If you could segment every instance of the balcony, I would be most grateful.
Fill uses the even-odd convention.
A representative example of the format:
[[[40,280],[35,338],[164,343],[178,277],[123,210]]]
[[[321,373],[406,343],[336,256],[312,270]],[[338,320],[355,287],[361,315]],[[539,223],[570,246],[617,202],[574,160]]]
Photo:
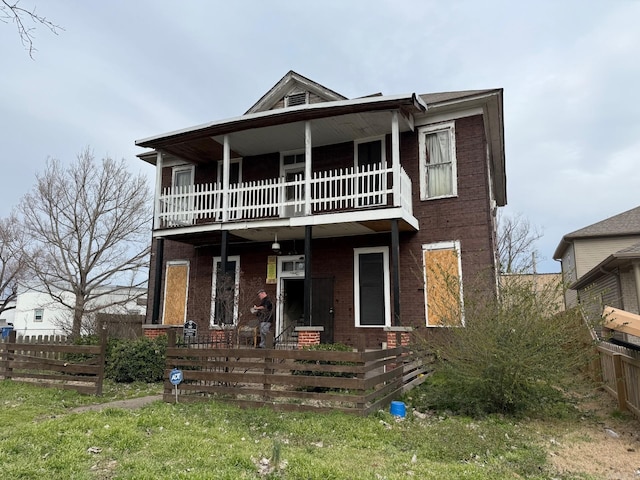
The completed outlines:
[[[397,190],[393,188],[393,167],[381,164],[313,172],[309,181],[301,174],[287,180],[283,177],[231,184],[226,191],[221,183],[198,184],[189,186],[163,189],[160,195],[156,221],[157,228],[162,229],[240,222],[257,222],[261,220],[269,220],[334,214],[331,221],[338,223],[342,221],[359,221],[358,212],[377,210],[389,208],[399,208],[403,216],[412,218],[412,187],[410,178],[400,166],[399,183]],[[353,214],[341,220],[337,214],[349,213]],[[369,214],[361,218],[376,219]]]

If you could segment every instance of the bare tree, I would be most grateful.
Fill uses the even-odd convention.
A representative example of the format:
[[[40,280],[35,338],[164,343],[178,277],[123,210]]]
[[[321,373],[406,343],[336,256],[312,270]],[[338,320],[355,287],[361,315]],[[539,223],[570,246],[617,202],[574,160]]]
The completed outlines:
[[[30,23],[34,25],[40,24],[48,29],[57,36],[59,31],[64,29],[50,21],[44,16],[38,14],[35,7],[30,9],[20,7],[20,0],[6,1],[8,0],[0,0],[0,21],[6,23],[13,22],[16,26],[21,41],[23,45],[28,51],[29,55],[32,59],[36,49],[34,46],[34,33],[35,27],[30,25]]]
[[[146,282],[145,270],[148,265],[151,214],[149,189],[144,175],[134,176],[127,171],[124,161],[116,162],[108,157],[97,163],[91,150],[85,149],[71,166],[65,167],[57,160],[48,160],[44,174],[38,175],[35,187],[24,198],[20,206],[26,229],[33,242],[29,252],[29,265],[35,279],[34,288],[40,289],[73,312],[72,335],[77,336],[81,334],[83,317],[121,302],[110,298],[124,287],[139,287]]]
[[[4,219],[0,219],[0,313],[15,307],[9,304],[16,299],[19,282],[24,275],[26,267],[26,261],[24,251],[26,241],[23,228],[15,214],[11,214],[10,216]]]
[[[531,225],[528,219],[519,214],[512,216],[505,215],[500,212],[498,215],[498,253],[501,273],[522,273],[533,272],[535,269],[536,241],[543,236],[535,227]]]

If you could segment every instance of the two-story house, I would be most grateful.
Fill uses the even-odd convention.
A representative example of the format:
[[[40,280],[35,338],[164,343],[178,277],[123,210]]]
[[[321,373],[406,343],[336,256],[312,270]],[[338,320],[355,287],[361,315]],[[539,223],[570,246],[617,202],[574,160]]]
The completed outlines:
[[[565,300],[567,307],[573,307],[580,304],[587,315],[594,321],[600,318],[604,304],[636,314],[640,314],[640,207],[636,207],[565,235],[560,241],[552,257],[561,262],[563,278],[566,285]]]
[[[248,318],[259,288],[265,288],[275,304],[275,336],[296,325],[321,327],[321,341],[354,344],[356,335],[366,333],[368,347],[380,347],[390,326],[437,327],[451,321],[438,305],[448,301],[462,323],[459,306],[466,282],[480,281],[489,294],[496,294],[496,208],[506,204],[506,188],[502,89],[479,90],[428,94],[372,95],[349,99],[291,70],[243,115],[137,140],[136,145],[150,149],[138,156],[156,167],[155,205],[147,316],[149,327],[162,328],[194,320],[200,333],[239,324]]]

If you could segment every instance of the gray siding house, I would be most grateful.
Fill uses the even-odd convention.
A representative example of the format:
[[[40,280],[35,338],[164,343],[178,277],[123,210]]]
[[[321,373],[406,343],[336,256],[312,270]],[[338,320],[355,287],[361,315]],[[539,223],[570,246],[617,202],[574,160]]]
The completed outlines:
[[[565,301],[568,308],[581,304],[589,316],[594,319],[602,316],[602,307],[606,305],[637,314],[640,313],[639,303],[640,293],[640,206],[565,235],[554,252],[554,259],[561,261],[563,278],[568,288],[565,295]]]

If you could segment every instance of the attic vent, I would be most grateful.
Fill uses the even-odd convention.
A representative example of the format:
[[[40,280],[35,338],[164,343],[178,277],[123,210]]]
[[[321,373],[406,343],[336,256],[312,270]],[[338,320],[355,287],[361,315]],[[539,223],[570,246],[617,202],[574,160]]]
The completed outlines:
[[[301,105],[303,105],[307,103],[307,95],[306,91],[301,93],[297,93],[289,95],[286,98],[286,106],[289,107]]]

